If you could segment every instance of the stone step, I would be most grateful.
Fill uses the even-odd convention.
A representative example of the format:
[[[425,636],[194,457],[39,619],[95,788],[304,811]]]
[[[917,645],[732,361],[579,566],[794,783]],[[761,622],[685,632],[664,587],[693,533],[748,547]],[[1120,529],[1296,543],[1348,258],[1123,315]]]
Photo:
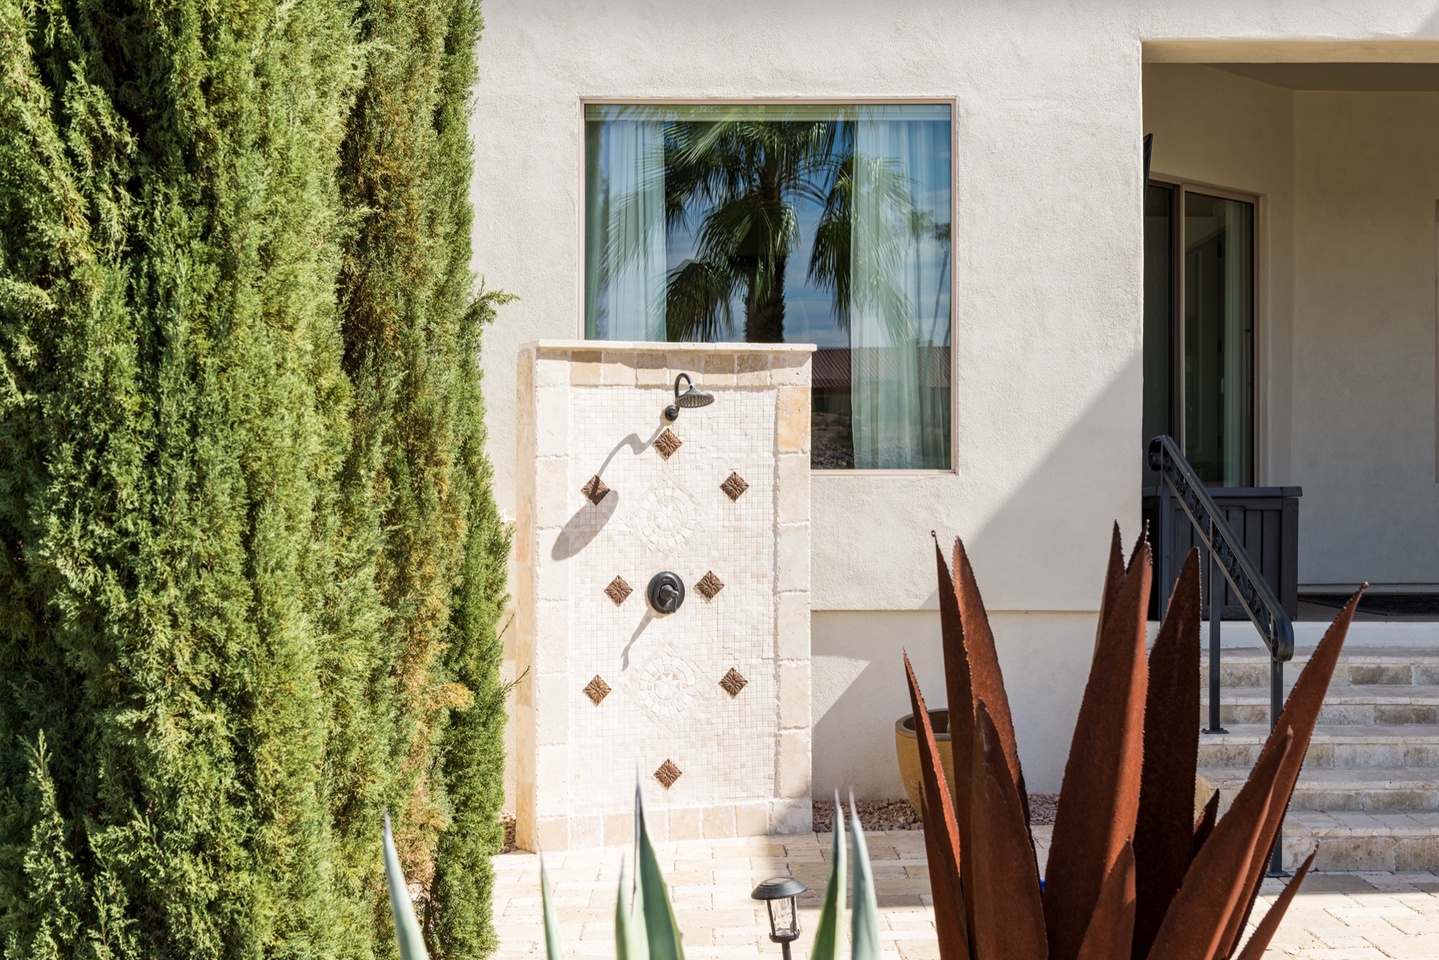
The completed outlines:
[[[1314,767],[1306,765],[1296,785],[1290,808],[1296,811],[1362,811],[1379,814],[1394,811],[1439,811],[1439,767],[1364,767],[1360,768]],[[1226,810],[1249,776],[1250,768],[1212,768],[1203,769],[1203,774],[1220,793],[1221,810]]]
[[[1348,649],[1341,655],[1331,682],[1331,689],[1352,685],[1439,686],[1439,642],[1421,647],[1359,647]],[[1266,651],[1246,648],[1222,651],[1220,661],[1221,685],[1226,688],[1259,688],[1267,692],[1270,682],[1270,661]],[[1284,679],[1286,690],[1291,687],[1312,653],[1312,648],[1298,649],[1293,660],[1284,664]],[[1201,662],[1201,679],[1207,688],[1208,660],[1206,655]]]
[[[1367,625],[1359,643],[1347,643],[1330,685],[1286,821],[1284,842],[1285,866],[1292,871],[1318,843],[1318,870],[1439,870],[1439,624],[1403,624],[1404,630],[1390,630],[1388,624]],[[1221,655],[1221,716],[1228,733],[1200,736],[1200,772],[1218,788],[1225,811],[1249,774],[1268,735],[1270,666],[1268,652],[1260,648],[1226,648]],[[1293,661],[1283,666],[1286,694],[1313,653],[1313,638],[1305,634]],[[1206,725],[1208,714],[1208,658],[1202,668],[1200,726]]]
[[[1291,810],[1286,818],[1283,835],[1284,866],[1292,872],[1318,844],[1315,869],[1325,871],[1431,871],[1439,867],[1439,811],[1427,810],[1375,812]]]
[[[1439,766],[1439,724],[1378,725],[1321,723],[1316,728],[1305,759],[1306,767],[1330,767],[1359,768],[1366,767]],[[1269,733],[1268,724],[1230,724],[1225,734],[1201,734],[1199,744],[1199,766],[1202,773],[1208,768],[1252,767]]]
[[[1439,724],[1439,685],[1382,683],[1378,684],[1348,684],[1332,686],[1320,711],[1319,722],[1323,724]],[[1220,704],[1222,724],[1268,724],[1270,719],[1270,700],[1267,688],[1244,687],[1221,688]],[[1202,727],[1209,722],[1207,686],[1201,693],[1200,722]]]

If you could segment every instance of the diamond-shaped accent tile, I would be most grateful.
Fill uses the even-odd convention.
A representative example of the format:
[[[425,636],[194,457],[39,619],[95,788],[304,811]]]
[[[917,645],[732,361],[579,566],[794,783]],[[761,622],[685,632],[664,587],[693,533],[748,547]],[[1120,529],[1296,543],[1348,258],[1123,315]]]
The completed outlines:
[[[596,706],[600,705],[603,700],[608,696],[611,691],[610,687],[600,676],[596,675],[582,690]]]
[[[732,697],[736,697],[747,684],[747,680],[732,667],[718,683]]]
[[[622,604],[627,597],[633,592],[629,584],[620,576],[616,576],[607,586],[604,592],[616,605]]]
[[[654,442],[653,445],[666,460],[678,450],[682,443],[678,436],[667,427]]]
[[[654,773],[655,778],[663,785],[665,789],[669,789],[679,778],[683,773],[671,760],[666,759]]]
[[[707,600],[712,600],[725,586],[713,572],[709,570],[700,580],[695,583],[695,589]]]
[[[603,481],[596,475],[591,477],[580,490],[592,504],[598,505],[611,490]]]
[[[732,472],[729,476],[721,485],[721,490],[733,501],[737,501],[742,494],[748,489],[749,485],[738,473]]]

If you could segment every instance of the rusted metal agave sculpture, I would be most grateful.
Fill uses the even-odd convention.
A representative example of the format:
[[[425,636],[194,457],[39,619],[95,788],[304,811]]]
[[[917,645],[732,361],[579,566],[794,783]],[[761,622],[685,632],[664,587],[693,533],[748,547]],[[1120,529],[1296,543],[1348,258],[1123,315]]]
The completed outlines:
[[[1095,651],[1060,794],[1043,888],[1030,832],[1028,803],[1011,716],[987,615],[963,543],[955,543],[952,574],[936,540],[941,620],[956,788],[951,799],[924,701],[906,654],[905,662],[920,747],[926,841],[940,951],[944,960],[1259,960],[1314,859],[1312,852],[1239,952],[1243,935],[1359,596],[1355,594],[1336,619],[1299,677],[1255,766],[1226,815],[1219,819],[1217,792],[1195,823],[1193,808],[1198,751],[1200,582],[1197,552],[1187,558],[1152,650],[1146,657],[1146,623],[1151,581],[1151,550],[1142,536],[1126,566],[1116,525],[1104,583]]]

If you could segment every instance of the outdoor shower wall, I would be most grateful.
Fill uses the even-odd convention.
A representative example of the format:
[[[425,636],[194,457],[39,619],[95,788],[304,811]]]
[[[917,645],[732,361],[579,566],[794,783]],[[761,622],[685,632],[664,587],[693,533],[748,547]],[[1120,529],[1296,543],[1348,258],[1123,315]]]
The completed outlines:
[[[644,789],[648,825],[656,835],[674,839],[807,831],[811,826],[809,346],[564,342],[527,343],[519,351],[515,665],[522,674],[514,700],[517,841],[522,848],[552,850],[632,841],[635,779]],[[656,614],[645,597],[650,578],[664,570],[678,574],[686,588],[684,603],[672,614]],[[682,410],[673,424],[662,417],[681,371],[717,398],[709,407]]]

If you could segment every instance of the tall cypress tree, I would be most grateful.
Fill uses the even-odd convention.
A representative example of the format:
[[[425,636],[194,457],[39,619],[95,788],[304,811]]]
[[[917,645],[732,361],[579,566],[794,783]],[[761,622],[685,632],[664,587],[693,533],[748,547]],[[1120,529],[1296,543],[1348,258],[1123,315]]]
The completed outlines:
[[[366,957],[387,935],[375,842],[381,808],[402,812],[409,862],[426,882],[435,956],[476,957],[490,944],[486,855],[494,840],[500,711],[495,630],[507,545],[489,494],[475,360],[479,329],[495,298],[474,299],[468,264],[466,97],[479,18],[472,3],[448,0],[402,9],[359,0],[0,0],[0,947],[6,957]],[[417,57],[394,45],[413,38]]]
[[[499,850],[503,771],[502,738],[503,710],[496,631],[508,544],[493,503],[484,439],[478,364],[479,332],[502,297],[475,294],[471,262],[469,100],[481,23],[476,0],[438,0],[432,3],[361,0],[362,37],[371,50],[344,150],[341,183],[355,228],[341,274],[346,368],[356,386],[356,463],[371,463],[370,487],[382,507],[385,535],[377,579],[388,613],[387,635],[398,655],[394,694],[402,719],[394,759],[404,816],[398,838],[408,877],[425,889],[426,935],[438,957],[479,957],[492,948],[489,856]]]

